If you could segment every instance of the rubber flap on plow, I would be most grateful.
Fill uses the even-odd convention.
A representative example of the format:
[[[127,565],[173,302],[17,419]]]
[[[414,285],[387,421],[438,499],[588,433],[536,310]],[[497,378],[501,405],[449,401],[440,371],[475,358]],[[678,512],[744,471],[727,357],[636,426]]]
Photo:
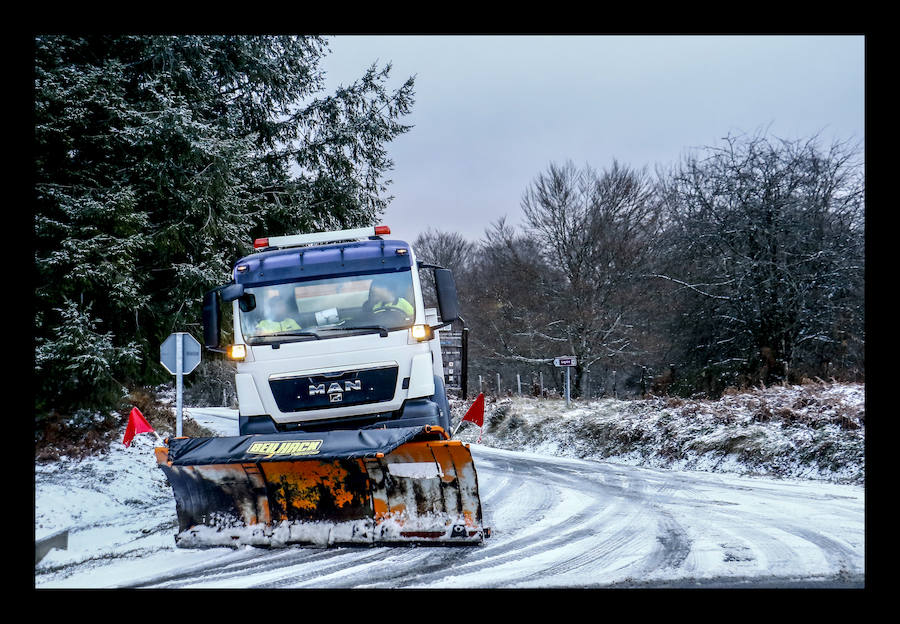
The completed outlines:
[[[278,547],[294,544],[368,544],[418,542],[448,544],[478,544],[491,533],[483,524],[476,472],[469,449],[458,440],[448,440],[440,427],[403,428],[319,433],[288,433],[217,438],[174,438],[156,449],[157,461],[173,489],[179,523],[176,545],[184,547],[233,546],[246,545]]]

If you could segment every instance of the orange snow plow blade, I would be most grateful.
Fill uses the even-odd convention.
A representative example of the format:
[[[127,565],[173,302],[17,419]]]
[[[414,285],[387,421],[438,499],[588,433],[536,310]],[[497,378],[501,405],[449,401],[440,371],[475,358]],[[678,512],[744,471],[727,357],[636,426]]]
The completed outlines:
[[[166,441],[169,446],[156,448],[157,461],[173,488],[179,522],[176,544],[185,547],[256,545],[270,548],[294,544],[417,543],[461,544],[479,543],[491,533],[483,524],[476,472],[469,449],[459,441],[449,440],[440,426],[403,429],[239,436],[230,438],[183,438]]]

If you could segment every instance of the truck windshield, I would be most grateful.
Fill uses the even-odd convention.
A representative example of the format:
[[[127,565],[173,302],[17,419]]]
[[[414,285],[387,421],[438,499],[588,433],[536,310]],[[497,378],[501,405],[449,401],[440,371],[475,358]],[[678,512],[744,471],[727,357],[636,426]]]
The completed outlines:
[[[411,270],[399,272],[333,277],[260,287],[246,287],[241,302],[240,323],[244,338],[250,344],[337,337],[355,331],[372,331],[373,326],[389,330],[409,328],[415,321],[415,304]],[[256,303],[251,309],[245,311],[251,299]]]

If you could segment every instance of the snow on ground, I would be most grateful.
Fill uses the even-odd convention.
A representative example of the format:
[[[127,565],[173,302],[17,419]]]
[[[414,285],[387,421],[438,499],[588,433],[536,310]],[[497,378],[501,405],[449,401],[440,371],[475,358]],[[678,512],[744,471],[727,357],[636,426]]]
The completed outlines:
[[[516,398],[487,401],[482,445],[532,453],[686,471],[705,471],[822,480],[860,485],[864,484],[864,386],[860,384],[824,384],[773,388],[726,396],[717,401],[656,398],[638,401],[600,400],[574,403],[567,409],[563,400]],[[51,579],[53,587],[66,587],[65,568],[77,563],[81,571],[96,564],[95,586],[114,585],[116,580],[103,575],[124,575],[133,569],[132,580],[144,574],[188,569],[219,556],[224,563],[244,555],[228,548],[208,550],[172,549],[172,538],[177,528],[174,499],[163,473],[156,466],[153,448],[158,443],[152,434],[140,434],[128,449],[117,440],[103,456],[35,464],[35,540],[39,540],[61,530],[70,529],[68,550],[52,549],[35,567],[36,578]],[[237,411],[224,408],[185,408],[185,415],[219,435],[237,434]],[[466,424],[457,436],[466,442],[476,442],[479,428]],[[469,405],[454,401],[454,426]],[[120,560],[116,566],[105,565],[111,557]]]
[[[157,572],[187,568],[194,562],[208,561],[211,554],[173,548],[173,536],[177,531],[176,510],[171,488],[162,471],[158,469],[153,449],[159,444],[153,434],[138,434],[127,449],[122,443],[123,429],[104,455],[79,460],[63,459],[56,462],[35,463],[35,541],[40,540],[62,530],[70,530],[67,550],[53,549],[36,565],[36,572],[48,573],[76,563],[89,565],[93,560],[97,563],[92,581],[98,586],[115,584],[116,578],[104,579],[103,574],[126,575],[130,561],[136,579],[149,569]],[[186,407],[185,414],[219,435],[237,435],[237,411],[224,408],[205,408],[193,410]],[[124,563],[110,568],[102,564],[113,557]],[[222,557],[227,557],[232,549],[222,549]],[[64,581],[53,586],[65,587]],[[172,432],[159,432],[164,436]]]
[[[159,444],[153,434],[140,434],[134,438],[130,446],[126,448],[118,437],[105,454],[81,460],[63,459],[56,462],[35,462],[35,537],[39,540],[60,530],[76,526],[102,525],[118,518],[127,518],[131,515],[143,513],[148,504],[158,504],[166,509],[159,509],[166,518],[174,515],[174,501],[170,487],[162,471],[158,469],[153,449]],[[237,435],[237,418],[235,410],[224,408],[205,408],[193,410],[187,407],[185,415],[219,435]]]

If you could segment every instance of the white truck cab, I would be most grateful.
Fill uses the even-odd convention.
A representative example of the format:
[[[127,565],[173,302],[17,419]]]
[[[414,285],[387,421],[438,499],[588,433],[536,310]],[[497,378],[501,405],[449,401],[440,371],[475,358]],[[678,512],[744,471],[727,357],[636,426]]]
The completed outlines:
[[[456,290],[450,270],[418,262],[409,243],[382,238],[391,231],[385,225],[366,228],[255,240],[256,252],[235,262],[232,273],[233,281],[206,294],[203,309],[204,343],[209,350],[224,351],[237,362],[236,385],[239,407],[239,434],[438,425],[449,431],[449,407],[444,386],[442,360],[437,330],[459,318]],[[436,324],[436,310],[424,308],[418,268],[433,268],[442,324]],[[222,350],[220,334],[220,301],[232,305],[234,342]]]

